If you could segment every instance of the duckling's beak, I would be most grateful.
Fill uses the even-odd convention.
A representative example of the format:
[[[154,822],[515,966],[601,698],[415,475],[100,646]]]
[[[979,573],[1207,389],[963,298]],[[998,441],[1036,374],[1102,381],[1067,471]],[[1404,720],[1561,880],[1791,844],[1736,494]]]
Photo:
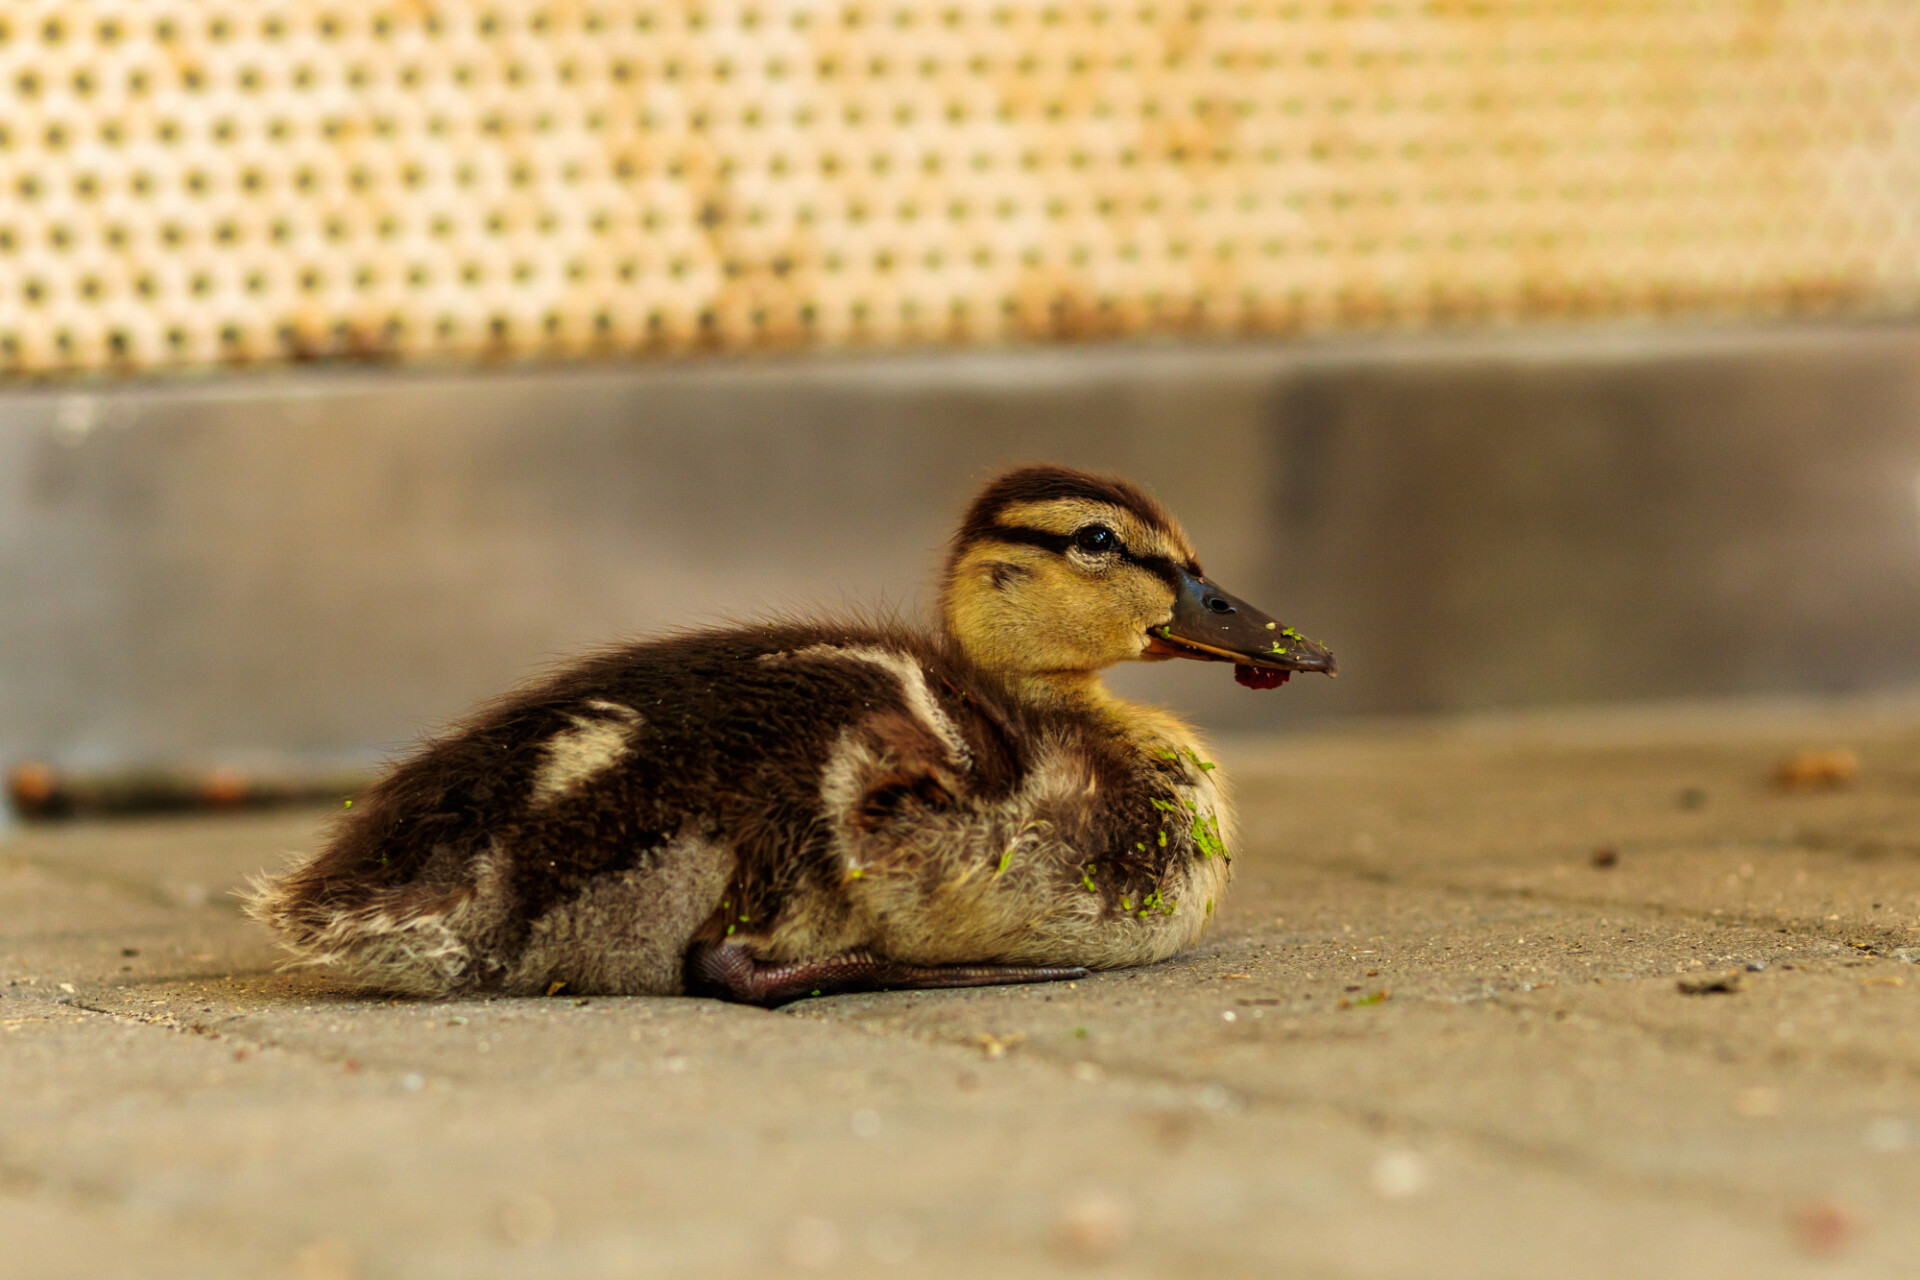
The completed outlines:
[[[1285,682],[1287,672],[1308,671],[1337,675],[1336,659],[1329,650],[1197,576],[1181,572],[1170,622],[1150,629],[1146,655],[1229,662],[1237,664],[1236,678],[1252,687],[1269,687]]]

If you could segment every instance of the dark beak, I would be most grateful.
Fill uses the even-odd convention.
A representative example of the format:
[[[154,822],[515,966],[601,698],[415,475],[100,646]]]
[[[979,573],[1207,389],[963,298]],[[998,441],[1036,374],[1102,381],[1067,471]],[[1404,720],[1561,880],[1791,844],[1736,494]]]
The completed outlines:
[[[1199,577],[1182,572],[1170,623],[1150,629],[1149,655],[1227,662],[1259,672],[1322,672],[1332,677],[1337,671],[1334,655],[1322,646]],[[1281,681],[1259,681],[1263,685]]]

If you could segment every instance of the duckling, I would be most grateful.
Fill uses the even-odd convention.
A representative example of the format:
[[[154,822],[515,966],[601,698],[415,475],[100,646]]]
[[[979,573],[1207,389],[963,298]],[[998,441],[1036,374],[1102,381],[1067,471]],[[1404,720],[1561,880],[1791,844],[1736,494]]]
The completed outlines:
[[[1133,483],[1056,466],[1026,466],[995,477],[969,507],[946,555],[937,632],[886,622],[791,621],[689,632],[612,649],[498,701],[401,762],[345,811],[319,854],[254,887],[247,907],[301,963],[334,965],[369,986],[411,994],[701,994],[768,1006],[830,992],[1050,981],[1165,959],[1202,935],[1228,883],[1234,832],[1225,784],[1194,731],[1170,714],[1111,695],[1099,673],[1122,661],[1185,658],[1234,663],[1241,683],[1268,688],[1303,670],[1335,674],[1333,654],[1210,583],[1173,516]]]

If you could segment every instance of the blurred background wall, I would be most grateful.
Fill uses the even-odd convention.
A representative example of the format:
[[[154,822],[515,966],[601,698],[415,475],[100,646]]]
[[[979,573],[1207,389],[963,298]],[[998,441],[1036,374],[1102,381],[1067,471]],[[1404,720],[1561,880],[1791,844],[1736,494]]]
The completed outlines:
[[[1920,671],[1920,9],[1902,0],[1785,0],[1181,4],[827,3],[20,2],[0,12],[0,638],[0,757],[79,763],[366,760],[563,654],[628,633],[781,607],[923,598],[940,541],[968,490],[1000,462],[1044,457],[1122,471],[1152,485],[1186,519],[1216,578],[1334,645],[1344,677],[1258,697],[1189,664],[1126,672],[1123,683],[1225,728],[1300,725],[1332,716],[1636,698],[1893,689]]]

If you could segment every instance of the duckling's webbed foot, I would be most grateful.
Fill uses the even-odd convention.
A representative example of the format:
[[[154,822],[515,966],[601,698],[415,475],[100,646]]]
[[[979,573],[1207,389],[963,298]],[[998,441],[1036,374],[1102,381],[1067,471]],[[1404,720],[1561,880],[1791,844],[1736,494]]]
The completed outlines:
[[[900,963],[858,949],[815,960],[775,964],[757,961],[746,946],[738,943],[694,942],[686,956],[685,984],[688,993],[771,1007],[811,996],[870,990],[952,988],[1059,981],[1087,977],[1090,971],[1084,968],[999,965],[918,966]]]

